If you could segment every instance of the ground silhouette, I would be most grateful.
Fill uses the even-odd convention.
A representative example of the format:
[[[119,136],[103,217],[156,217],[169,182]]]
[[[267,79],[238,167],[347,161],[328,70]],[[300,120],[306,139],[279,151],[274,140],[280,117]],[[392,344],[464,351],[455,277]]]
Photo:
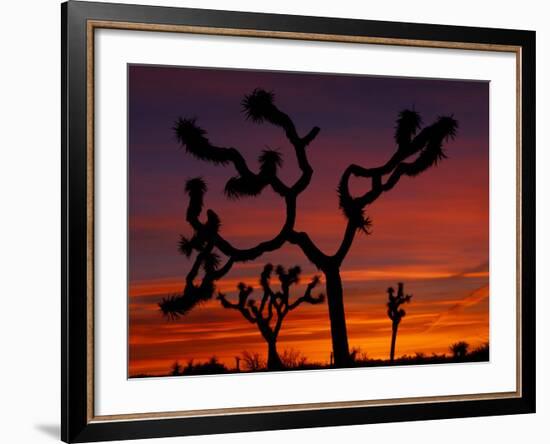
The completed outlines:
[[[435,364],[445,364],[489,361],[489,344],[485,343],[468,352],[469,346],[465,341],[458,341],[467,345],[465,354],[455,355],[453,351],[453,343],[449,348],[452,354],[433,354],[418,353],[396,357],[392,363],[389,359],[369,359],[367,353],[362,353],[356,348],[355,358],[351,362],[350,367],[372,367],[418,365]],[[150,374],[143,374],[133,375],[132,378],[159,376],[183,376],[190,375],[251,372],[263,372],[268,371],[266,360],[258,353],[251,353],[244,351],[241,358],[245,365],[241,368],[236,367],[230,368],[219,362],[215,356],[204,362],[195,363],[192,359],[183,367],[176,360],[167,373],[154,375]],[[334,365],[316,362],[309,362],[306,357],[296,350],[284,350],[281,354],[281,358],[285,366],[285,370],[320,370],[334,368]],[[178,374],[174,373],[174,368],[179,368]]]

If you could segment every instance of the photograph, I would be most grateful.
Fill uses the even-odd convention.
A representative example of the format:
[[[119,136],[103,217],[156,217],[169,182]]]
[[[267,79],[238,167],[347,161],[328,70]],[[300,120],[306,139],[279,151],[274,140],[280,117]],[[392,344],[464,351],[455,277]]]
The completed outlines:
[[[127,64],[128,203],[128,378],[172,377],[278,371],[330,371],[341,368],[450,364],[490,362],[489,289],[489,81],[466,79],[447,79],[159,65]]]

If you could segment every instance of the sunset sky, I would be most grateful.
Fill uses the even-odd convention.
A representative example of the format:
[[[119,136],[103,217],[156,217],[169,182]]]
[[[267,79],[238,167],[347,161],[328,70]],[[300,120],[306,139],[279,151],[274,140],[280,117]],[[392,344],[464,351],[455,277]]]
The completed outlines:
[[[369,168],[384,164],[396,149],[393,134],[397,113],[406,108],[418,110],[427,126],[441,115],[453,115],[459,122],[458,138],[446,146],[448,160],[414,178],[403,177],[396,187],[376,201],[366,212],[373,219],[372,236],[359,234],[341,269],[350,347],[359,347],[372,358],[388,358],[392,325],[386,314],[387,287],[404,281],[406,293],[414,294],[397,336],[396,355],[447,352],[450,344],[463,339],[474,347],[489,340],[489,129],[489,86],[488,82],[397,78],[143,66],[130,65],[129,76],[129,375],[167,373],[174,361],[205,361],[214,355],[229,367],[235,367],[234,357],[244,351],[266,353],[267,346],[256,328],[235,311],[225,309],[214,299],[176,321],[163,318],[157,304],[164,295],[182,292],[185,276],[192,262],[177,251],[179,234],[190,236],[191,230],[184,218],[188,200],[183,188],[187,179],[201,175],[209,187],[204,206],[214,209],[222,219],[222,235],[238,247],[250,247],[277,234],[285,217],[283,201],[269,189],[257,197],[231,201],[224,197],[223,186],[236,173],[232,166],[215,166],[192,158],[177,142],[172,128],[177,117],[195,117],[214,145],[239,148],[252,169],[257,170],[257,157],[264,148],[277,148],[283,155],[282,179],[290,183],[300,175],[293,152],[281,128],[246,121],[240,105],[243,96],[258,87],[275,92],[275,104],[293,119],[301,136],[316,125],[322,130],[307,151],[314,173],[310,187],[299,197],[296,229],[305,231],[324,252],[332,254],[341,240],[346,221],[338,207],[336,187],[343,171],[352,162]],[[312,362],[328,362],[331,349],[327,305],[302,305],[286,318],[278,342],[279,353],[288,348],[302,352]],[[302,266],[304,282],[297,288],[298,296],[316,270],[297,247],[285,245],[282,249],[245,264],[236,264],[217,287],[232,297],[240,280],[255,287],[264,263]],[[351,191],[358,193],[369,188],[370,182],[355,180]]]

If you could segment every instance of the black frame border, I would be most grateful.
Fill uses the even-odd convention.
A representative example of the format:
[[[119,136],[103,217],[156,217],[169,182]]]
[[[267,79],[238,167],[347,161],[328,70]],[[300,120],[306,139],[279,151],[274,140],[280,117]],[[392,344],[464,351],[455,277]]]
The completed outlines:
[[[61,164],[62,214],[62,267],[61,284],[62,290],[61,439],[66,442],[84,442],[298,428],[529,413],[535,413],[536,344],[535,309],[535,31],[527,31],[345,19],[237,12],[149,6],[69,1],[61,5],[61,67],[62,149]],[[90,422],[87,413],[88,400],[87,323],[87,57],[87,20],[102,20],[142,23],[338,35],[520,46],[521,50],[521,130],[521,235],[521,350],[521,396],[512,398],[336,408],[285,412],[253,413],[178,418]]]

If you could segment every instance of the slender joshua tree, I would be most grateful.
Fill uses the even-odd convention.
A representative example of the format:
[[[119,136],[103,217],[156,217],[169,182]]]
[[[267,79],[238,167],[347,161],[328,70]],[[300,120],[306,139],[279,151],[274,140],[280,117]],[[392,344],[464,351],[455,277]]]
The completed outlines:
[[[165,299],[160,305],[163,312],[170,316],[182,315],[198,303],[213,297],[215,281],[227,273],[235,262],[251,261],[266,253],[279,249],[287,242],[298,246],[306,257],[324,274],[335,366],[346,366],[350,361],[340,270],[358,232],[370,234],[371,219],[365,214],[368,207],[386,192],[391,190],[403,176],[413,177],[436,165],[446,157],[443,148],[444,142],[456,135],[457,121],[451,117],[440,117],[432,124],[421,129],[421,117],[416,111],[402,110],[397,119],[395,133],[396,150],[385,164],[372,168],[351,164],[343,172],[337,189],[340,207],[347,221],[340,244],[334,253],[321,251],[306,232],[295,229],[298,196],[309,186],[314,171],[308,161],[307,150],[321,130],[315,126],[304,136],[299,135],[292,119],[275,105],[273,93],[256,88],[252,93],[243,97],[242,106],[248,120],[259,124],[267,122],[282,129],[294,150],[301,174],[293,184],[284,183],[277,173],[283,161],[279,152],[265,149],[259,157],[259,169],[257,173],[251,170],[238,148],[215,146],[207,137],[206,131],[198,126],[195,119],[179,118],[174,128],[179,141],[189,154],[204,161],[223,166],[232,166],[238,173],[227,182],[225,191],[228,198],[235,199],[258,195],[268,186],[286,203],[286,217],[280,229],[273,237],[248,248],[238,248],[220,233],[220,219],[213,210],[207,209],[205,221],[201,219],[207,184],[201,179],[191,179],[187,184],[189,199],[187,219],[195,233],[192,239],[181,238],[181,251],[190,257],[194,250],[197,254],[194,264],[187,276],[183,293]],[[355,196],[349,190],[349,181],[352,176],[370,181],[370,190]],[[205,272],[201,284],[195,282],[202,266]],[[216,252],[223,254],[228,260],[221,266]]]
[[[392,333],[390,353],[390,363],[394,362],[396,338],[399,324],[406,313],[404,309],[399,307],[404,304],[410,302],[412,295],[405,295],[403,288],[404,287],[403,283],[398,283],[398,288],[397,295],[394,295],[395,291],[394,287],[389,287],[387,291],[388,292],[387,313],[392,322]]]
[[[312,291],[318,284],[320,280],[319,276],[314,276],[307,286],[303,295],[291,301],[290,288],[299,282],[301,270],[297,265],[286,270],[281,264],[274,269],[280,282],[281,291],[274,291],[271,287],[271,277],[274,270],[273,264],[266,264],[260,277],[260,284],[262,288],[263,294],[259,302],[250,297],[254,289],[241,282],[237,287],[239,291],[237,303],[231,302],[223,293],[219,293],[218,297],[223,307],[238,310],[246,320],[256,325],[268,346],[267,369],[272,370],[280,370],[284,367],[276,347],[277,339],[285,317],[293,310],[303,303],[318,304],[324,302],[324,295],[313,296]]]

